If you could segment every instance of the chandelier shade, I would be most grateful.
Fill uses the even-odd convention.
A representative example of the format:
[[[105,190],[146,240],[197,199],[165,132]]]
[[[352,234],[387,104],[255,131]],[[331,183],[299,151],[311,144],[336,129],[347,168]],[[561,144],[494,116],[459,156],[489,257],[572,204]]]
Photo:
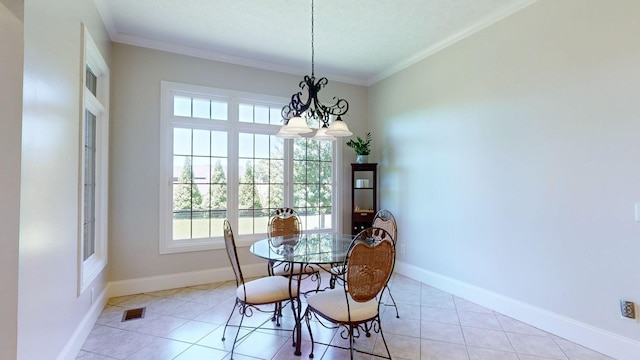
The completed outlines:
[[[312,132],[312,129],[308,127],[305,119],[300,116],[295,116],[290,119],[281,129],[280,132],[289,133],[293,133],[300,134]]]
[[[278,137],[288,139],[292,139],[299,138],[302,136],[298,133],[294,132],[286,132],[288,131],[284,128],[287,126],[283,126],[280,130],[276,135]]]
[[[327,132],[328,128],[326,124],[323,124],[321,128],[319,128],[313,138],[313,139],[318,140],[326,140],[333,141],[337,139],[333,136],[328,134]]]
[[[334,122],[330,125],[326,132],[328,135],[341,137],[354,135],[353,134],[349,129],[346,123],[342,120],[340,116],[338,116]]]

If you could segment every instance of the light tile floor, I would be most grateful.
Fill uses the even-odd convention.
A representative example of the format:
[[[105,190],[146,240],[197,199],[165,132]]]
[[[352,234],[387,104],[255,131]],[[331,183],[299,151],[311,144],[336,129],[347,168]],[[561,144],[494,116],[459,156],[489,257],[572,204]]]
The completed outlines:
[[[536,360],[553,359],[576,360],[602,360],[611,358],[440,290],[399,275],[394,275],[389,285],[399,307],[400,319],[396,319],[393,307],[383,307],[382,326],[393,359],[400,360]],[[114,298],[110,299],[77,357],[82,360],[124,359],[129,360],[201,360],[229,359],[234,327],[227,330],[227,341],[221,341],[223,328],[235,301],[235,282],[223,282]],[[262,330],[254,332],[237,344],[234,356],[236,360],[259,359],[283,360],[296,359],[308,359],[310,344],[306,326],[303,326],[302,356],[294,356],[290,332],[279,330]],[[316,344],[315,359],[349,359],[347,351]],[[339,334],[314,323],[313,332],[315,340],[327,343],[344,343]],[[379,336],[374,335],[370,338],[357,340],[357,346],[379,353],[384,351]],[[124,310],[146,306],[145,318],[121,322]],[[293,318],[290,310],[284,309],[282,329],[293,328]],[[258,313],[249,319],[249,324],[259,324],[271,315]],[[371,359],[358,353],[357,359]],[[268,320],[265,326],[273,326]]]

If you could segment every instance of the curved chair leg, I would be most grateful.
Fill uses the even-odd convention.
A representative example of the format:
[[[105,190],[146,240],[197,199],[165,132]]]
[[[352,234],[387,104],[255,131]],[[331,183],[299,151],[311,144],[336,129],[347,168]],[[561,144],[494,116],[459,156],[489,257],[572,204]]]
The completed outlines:
[[[307,309],[305,312],[304,316],[307,326],[311,342],[311,351],[309,355],[309,358],[314,358],[314,342],[310,321],[311,315]]]

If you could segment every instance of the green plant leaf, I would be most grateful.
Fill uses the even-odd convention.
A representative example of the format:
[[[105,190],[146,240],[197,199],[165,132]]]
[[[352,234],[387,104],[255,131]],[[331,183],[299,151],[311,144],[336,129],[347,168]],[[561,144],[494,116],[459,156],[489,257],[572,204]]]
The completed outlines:
[[[351,139],[345,144],[354,149],[357,155],[369,155],[371,151],[371,147],[372,137],[370,131],[366,136],[366,140],[362,139],[361,137],[357,136],[355,140]]]

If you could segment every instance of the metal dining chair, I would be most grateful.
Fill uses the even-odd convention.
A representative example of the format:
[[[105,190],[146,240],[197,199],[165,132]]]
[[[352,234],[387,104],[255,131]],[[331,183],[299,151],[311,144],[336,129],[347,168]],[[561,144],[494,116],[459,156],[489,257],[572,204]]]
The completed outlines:
[[[304,316],[311,339],[311,352],[308,358],[313,358],[315,345],[310,322],[314,318],[324,326],[330,328],[344,328],[349,342],[348,348],[334,344],[322,344],[350,351],[350,359],[354,359],[354,351],[388,359],[391,357],[382,329],[380,314],[380,300],[392,273],[395,261],[395,246],[389,234],[384,229],[370,228],[362,231],[353,241],[343,265],[346,270],[343,284],[333,289],[308,293],[306,298],[307,306]],[[379,333],[386,349],[387,357],[355,348],[355,340],[363,334],[369,338],[371,331]]]
[[[329,286],[330,289],[334,289],[337,282],[344,282],[344,277],[346,270],[344,263],[334,263],[328,271],[330,275]],[[354,239],[365,236],[370,236],[372,227],[362,230],[358,234],[354,236]],[[387,238],[391,239],[391,235],[387,233]]]
[[[390,234],[395,245],[397,242],[397,224],[394,216],[389,210],[385,209],[380,209],[374,216],[372,224],[373,227],[381,228],[386,230]],[[391,290],[387,284],[387,294],[391,300],[392,304],[385,304],[385,305],[394,307],[396,312],[396,318],[399,318],[399,314],[397,305],[392,295]]]
[[[224,328],[222,340],[224,341],[227,327],[232,326],[237,327],[237,329],[232,347],[230,359],[233,359],[233,354],[244,319],[251,316],[255,311],[266,312],[270,312],[260,308],[261,305],[269,305],[273,304],[277,306],[287,301],[291,302],[291,307],[295,317],[295,309],[301,307],[298,291],[298,286],[296,282],[284,277],[276,276],[269,276],[256,279],[249,281],[245,281],[238,258],[233,232],[229,221],[225,219],[223,230],[226,250],[234,273],[237,287],[236,294],[236,301],[227,321]],[[230,325],[229,323],[237,307],[241,316],[239,325]],[[275,317],[276,325],[280,327],[279,317]],[[294,346],[298,340],[293,333],[293,342]],[[259,328],[251,327],[249,334]]]
[[[295,210],[287,207],[283,207],[275,210],[271,213],[268,225],[268,236],[271,238],[281,236],[298,235],[302,233],[301,219]],[[284,262],[268,261],[268,271],[269,275],[287,276],[296,275],[304,275],[303,278],[310,277],[313,281],[317,281],[317,289],[320,285],[320,270],[318,266],[308,264],[304,265],[300,264],[292,269],[292,263]]]

